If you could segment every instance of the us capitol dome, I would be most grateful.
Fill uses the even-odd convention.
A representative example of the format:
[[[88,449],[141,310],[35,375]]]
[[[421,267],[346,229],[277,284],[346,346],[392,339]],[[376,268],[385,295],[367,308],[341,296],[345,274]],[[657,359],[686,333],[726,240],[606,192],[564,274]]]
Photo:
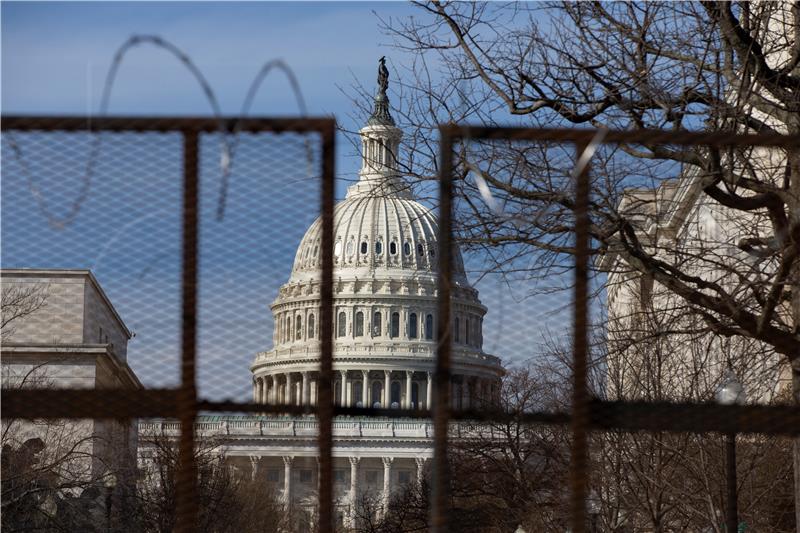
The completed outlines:
[[[397,156],[402,133],[390,114],[386,92],[387,74],[379,75],[379,87],[372,114],[361,132],[362,163],[358,181],[348,188],[345,199],[336,205],[334,215],[334,335],[333,362],[336,379],[334,386],[335,403],[342,406],[418,409],[430,409],[435,365],[437,314],[437,252],[438,221],[432,210],[418,202],[398,171]],[[320,361],[319,328],[321,253],[321,217],[309,227],[298,247],[289,281],[281,287],[271,307],[274,319],[273,348],[257,355],[252,365],[255,401],[271,404],[314,405],[317,401],[317,380]],[[496,396],[502,371],[499,359],[483,352],[483,319],[488,309],[479,301],[478,292],[468,282],[460,252],[455,249],[452,296],[452,394],[453,408],[474,408]]]
[[[435,365],[437,316],[437,219],[430,209],[418,202],[398,172],[396,160],[401,134],[390,114],[386,92],[388,73],[381,61],[378,90],[371,117],[360,131],[363,154],[359,180],[348,189],[345,199],[335,207],[334,340],[335,402],[340,405],[414,409],[430,409]],[[297,530],[313,530],[319,477],[318,420],[313,416],[219,415],[199,417],[195,427],[199,439],[210,438],[223,449],[227,464],[259,483],[264,483],[281,498]],[[271,349],[257,354],[251,366],[254,401],[266,404],[317,405],[320,360],[319,331],[321,251],[321,219],[315,220],[299,244],[289,279],[281,288],[271,306],[275,324]],[[363,495],[377,497],[381,509],[387,509],[391,495],[410,483],[421,483],[433,450],[433,427],[430,420],[392,417],[336,417],[333,422],[334,495],[338,523],[346,527],[355,524],[356,508]],[[487,311],[466,276],[461,255],[456,251],[453,271],[451,396],[454,409],[476,408],[495,400],[503,371],[498,358],[483,352],[483,318]],[[140,434],[179,435],[178,422],[140,422]],[[146,465],[150,452],[140,447],[140,462]]]

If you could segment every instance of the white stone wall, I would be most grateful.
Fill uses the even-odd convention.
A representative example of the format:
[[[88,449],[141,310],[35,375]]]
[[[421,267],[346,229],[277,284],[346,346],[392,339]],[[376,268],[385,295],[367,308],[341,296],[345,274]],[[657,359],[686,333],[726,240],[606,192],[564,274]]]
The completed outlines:
[[[81,276],[54,277],[44,273],[40,275],[8,275],[4,274],[1,281],[4,289],[13,287],[26,288],[35,286],[41,288],[46,293],[46,300],[43,306],[34,314],[15,320],[12,324],[13,332],[3,340],[18,343],[67,344],[79,344],[84,342],[84,308],[85,278]]]

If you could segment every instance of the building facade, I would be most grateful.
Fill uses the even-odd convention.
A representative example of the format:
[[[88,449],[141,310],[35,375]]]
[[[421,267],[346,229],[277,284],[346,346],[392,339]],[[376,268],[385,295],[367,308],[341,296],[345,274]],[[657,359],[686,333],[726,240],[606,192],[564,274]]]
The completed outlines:
[[[127,344],[131,334],[90,270],[28,269],[3,269],[0,273],[2,283],[3,315],[2,342],[0,350],[3,389],[93,389],[138,390],[143,387],[127,362]],[[76,502],[98,486],[113,490],[114,497],[135,487],[137,430],[135,422],[103,419],[49,420],[26,420],[3,418],[4,482],[13,483],[49,498],[46,502],[36,495],[37,506],[53,510],[44,514],[59,522],[65,502]],[[101,495],[98,506],[107,506],[109,500]],[[91,507],[81,507],[83,513]]]

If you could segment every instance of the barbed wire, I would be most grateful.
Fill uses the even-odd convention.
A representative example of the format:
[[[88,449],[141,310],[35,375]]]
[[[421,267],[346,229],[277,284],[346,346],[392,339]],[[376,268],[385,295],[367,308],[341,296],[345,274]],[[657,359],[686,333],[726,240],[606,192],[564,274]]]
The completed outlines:
[[[125,57],[132,48],[144,44],[150,44],[171,54],[187,68],[201,88],[211,108],[214,119],[218,121],[222,142],[220,161],[220,187],[216,215],[217,222],[223,220],[234,156],[241,128],[239,122],[229,135],[226,130],[220,106],[214,90],[201,70],[183,50],[169,41],[157,35],[132,35],[116,51],[106,76],[98,114],[101,119],[107,115],[116,78]],[[53,228],[61,231],[75,221],[90,192],[102,141],[101,132],[91,132],[92,139],[79,191],[65,216],[59,216],[50,208],[37,179],[28,164],[21,144],[10,131],[5,136],[17,162],[26,178],[28,188],[42,214]],[[274,68],[282,71],[288,79],[302,117],[307,117],[307,109],[300,85],[291,67],[284,60],[274,59],[268,61],[262,66],[250,85],[240,115],[241,119],[246,116],[264,79]],[[306,138],[308,164],[307,171],[311,176],[313,156],[310,144]]]

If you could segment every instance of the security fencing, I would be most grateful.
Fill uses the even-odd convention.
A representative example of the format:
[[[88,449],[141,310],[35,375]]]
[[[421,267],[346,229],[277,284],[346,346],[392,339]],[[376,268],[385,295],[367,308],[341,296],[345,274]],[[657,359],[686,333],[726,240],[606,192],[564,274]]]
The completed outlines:
[[[626,213],[616,209],[631,190],[658,190],[662,183],[634,168],[634,187],[608,186],[622,147],[666,148],[706,147],[726,155],[756,147],[794,151],[800,147],[800,139],[788,136],[504,128],[445,125],[440,128],[438,279],[433,409],[348,407],[334,401],[334,283],[335,125],[333,119],[125,117],[121,118],[3,117],[3,227],[4,277],[30,275],[36,283],[45,283],[47,272],[22,273],[26,267],[90,268],[93,297],[117,304],[123,317],[134,316],[139,375],[132,378],[124,350],[126,325],[109,325],[82,308],[82,331],[70,332],[62,316],[77,304],[59,292],[49,295],[44,319],[31,331],[21,326],[4,338],[3,362],[28,376],[39,368],[32,361],[65,362],[63,353],[78,354],[93,370],[69,368],[46,378],[46,386],[29,386],[4,371],[2,398],[4,427],[18,420],[140,421],[137,428],[179,438],[175,528],[181,532],[198,530],[198,442],[202,435],[256,435],[266,430],[316,439],[319,457],[317,529],[334,531],[334,435],[432,436],[433,452],[429,529],[442,532],[453,528],[453,447],[488,434],[493,441],[497,425],[563,428],[568,442],[568,519],[571,532],[614,530],[597,516],[598,499],[622,507],[620,495],[598,481],[598,461],[628,445],[625,435],[741,434],[790,437],[800,436],[800,408],[786,403],[720,404],[694,390],[678,395],[682,382],[649,378],[649,386],[669,389],[652,395],[639,377],[652,359],[651,351],[622,360],[648,336],[643,327],[636,339],[622,338],[615,324],[605,321],[598,339],[599,310],[615,305],[606,282],[615,273],[627,284],[638,272],[671,270],[661,255],[636,256],[636,234],[659,222],[653,198],[626,219],[643,222],[625,229]],[[572,297],[547,312],[558,317],[567,348],[560,367],[568,377],[569,395],[554,407],[534,403],[512,413],[493,402],[454,409],[452,360],[460,330],[453,330],[454,245],[491,246],[504,241],[552,254],[542,271],[541,255],[527,256],[524,272],[535,272],[539,281],[552,275]],[[278,289],[273,272],[286,270],[310,212],[321,220],[316,401],[297,405],[241,400],[253,383],[236,381],[231,365],[258,350],[239,343],[260,324],[264,296]],[[725,330],[704,310],[707,321],[686,346],[708,334],[735,337],[734,326],[746,330],[736,312]],[[204,422],[193,432],[199,414],[248,413],[264,416],[254,422]],[[745,368],[748,360],[731,357],[713,363],[691,380],[699,381],[708,369]],[[714,289],[703,285],[689,296],[693,312],[704,309],[703,293]],[[638,263],[632,267],[602,265],[612,254]],[[760,369],[781,381],[786,361]],[[652,286],[636,282],[642,301],[654,300]],[[776,330],[774,348],[798,342]],[[540,185],[532,170],[552,172],[546,188]],[[310,415],[317,420],[269,420],[280,415]],[[671,339],[678,327],[673,323],[653,337]],[[621,234],[631,240],[613,247],[610,236]],[[769,324],[745,332],[758,338]],[[680,178],[687,173],[673,168],[664,171]],[[60,275],[83,280],[80,270]],[[648,241],[642,249],[652,251],[658,244]]]

